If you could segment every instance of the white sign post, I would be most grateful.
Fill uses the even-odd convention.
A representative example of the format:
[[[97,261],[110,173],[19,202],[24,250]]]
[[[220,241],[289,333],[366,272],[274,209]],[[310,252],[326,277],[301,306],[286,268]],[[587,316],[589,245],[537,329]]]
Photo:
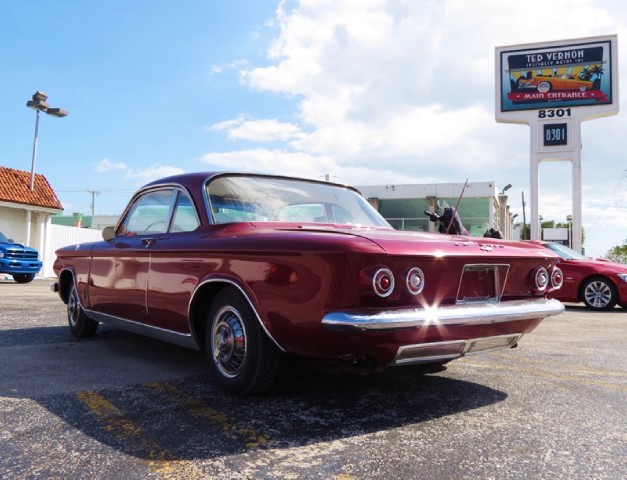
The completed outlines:
[[[617,114],[619,109],[618,90],[617,36],[608,36],[520,45],[496,48],[496,122],[529,124],[531,137],[530,168],[531,239],[540,240],[539,199],[539,166],[541,162],[556,161],[570,161],[572,165],[572,248],[582,252],[582,202],[581,125],[583,121]]]

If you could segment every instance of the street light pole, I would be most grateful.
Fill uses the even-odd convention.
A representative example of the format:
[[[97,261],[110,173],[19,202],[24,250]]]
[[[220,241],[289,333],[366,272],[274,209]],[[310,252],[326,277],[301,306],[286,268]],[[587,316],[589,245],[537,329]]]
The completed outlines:
[[[39,117],[40,112],[43,112],[49,115],[60,118],[67,116],[68,112],[65,110],[60,108],[50,107],[46,101],[48,97],[43,91],[38,91],[33,94],[32,100],[27,101],[26,106],[35,110],[36,112],[35,130],[34,135],[33,148],[31,164],[30,185],[30,192],[34,191],[35,169],[37,153]]]
[[[36,160],[37,152],[38,136],[38,132],[39,118],[40,110],[36,110],[36,116],[33,145],[31,166],[30,181],[30,192],[34,191],[34,178]]]

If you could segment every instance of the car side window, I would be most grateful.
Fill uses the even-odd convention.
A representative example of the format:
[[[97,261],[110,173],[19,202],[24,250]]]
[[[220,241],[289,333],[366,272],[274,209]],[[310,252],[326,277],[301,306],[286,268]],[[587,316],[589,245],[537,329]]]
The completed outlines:
[[[156,233],[165,233],[168,228],[170,216],[174,199],[176,192],[174,189],[166,189],[156,191],[148,192],[137,198],[129,210],[117,233],[126,236],[151,234]]]
[[[183,232],[195,230],[200,224],[193,204],[188,194],[180,191],[179,194],[174,212],[173,221],[169,232]]]

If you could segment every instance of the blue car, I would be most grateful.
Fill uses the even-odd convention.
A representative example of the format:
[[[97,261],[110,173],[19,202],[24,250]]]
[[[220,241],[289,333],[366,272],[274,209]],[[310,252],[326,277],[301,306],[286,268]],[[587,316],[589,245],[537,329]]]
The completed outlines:
[[[33,248],[14,243],[12,239],[9,239],[0,231],[0,274],[10,274],[17,283],[27,283],[33,280],[42,267],[42,263],[39,259],[39,255],[37,250]]]

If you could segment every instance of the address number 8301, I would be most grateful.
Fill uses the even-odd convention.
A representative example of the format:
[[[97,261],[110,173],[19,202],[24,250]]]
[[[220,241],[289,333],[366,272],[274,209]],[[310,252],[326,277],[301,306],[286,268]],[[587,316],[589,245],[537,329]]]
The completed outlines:
[[[544,109],[538,111],[538,118],[554,118],[571,117],[571,108],[565,108],[563,109]]]

